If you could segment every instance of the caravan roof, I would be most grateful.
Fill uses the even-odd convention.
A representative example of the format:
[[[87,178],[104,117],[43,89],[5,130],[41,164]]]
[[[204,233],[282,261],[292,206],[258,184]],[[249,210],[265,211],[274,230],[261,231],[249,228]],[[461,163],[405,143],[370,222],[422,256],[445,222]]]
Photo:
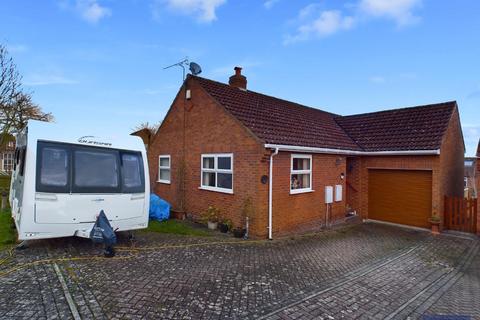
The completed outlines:
[[[92,130],[79,132],[73,131],[69,128],[60,124],[44,122],[40,121],[30,120],[27,126],[29,144],[39,140],[48,141],[53,141],[73,144],[86,145],[98,147],[111,148],[127,150],[140,151],[145,150],[145,146],[140,138],[135,136],[125,135],[120,138],[110,137],[102,137],[98,135]]]

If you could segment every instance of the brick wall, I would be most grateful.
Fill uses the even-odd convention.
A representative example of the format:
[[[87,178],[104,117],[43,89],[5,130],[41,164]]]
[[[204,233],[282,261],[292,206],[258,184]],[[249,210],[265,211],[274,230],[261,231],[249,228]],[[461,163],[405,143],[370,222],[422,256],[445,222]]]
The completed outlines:
[[[476,161],[476,171],[475,175],[476,189],[476,194],[477,198],[480,198],[480,157],[478,157]]]
[[[440,165],[440,176],[441,193],[444,195],[462,197],[464,192],[464,152],[465,152],[459,117],[457,108],[455,109],[446,132],[443,139],[441,148]]]
[[[346,173],[346,158],[343,156],[320,154],[312,154],[312,186],[313,192],[297,194],[290,194],[290,185],[291,153],[287,152],[280,152],[274,159],[273,182],[273,232],[274,236],[317,229],[325,224],[327,206],[325,203],[325,187],[339,184],[343,186],[343,194],[341,202],[334,202],[331,206],[331,211],[329,215],[330,223],[338,222],[343,220],[345,216],[345,180],[340,178],[341,173]]]
[[[479,214],[480,209],[478,207],[480,207],[480,162],[480,157],[477,156],[476,167],[476,174],[475,174],[477,186],[477,230],[477,235],[479,235],[480,237],[480,212]],[[479,144],[479,150],[480,148],[480,142]],[[477,153],[477,155],[480,155],[480,154]]]
[[[268,185],[261,185],[261,176],[268,173],[265,151],[262,143],[252,136],[250,132],[213,100],[194,80],[190,79],[188,85],[191,92],[191,100],[184,100],[184,90],[180,91],[173,103],[163,123],[149,148],[149,163],[153,191],[171,203],[174,210],[189,213],[196,218],[211,205],[218,207],[224,216],[233,220],[234,226],[244,226],[245,220],[243,209],[245,202],[249,198],[255,211],[250,218],[251,233],[255,234],[267,232],[259,227],[258,215],[267,215],[266,211],[268,198]],[[201,165],[201,155],[207,153],[233,153],[233,194],[228,194],[198,189],[200,185]],[[158,175],[158,155],[167,154],[171,156],[171,184],[156,183]],[[182,192],[185,183],[185,198]]]
[[[450,120],[450,122],[442,142],[440,160],[440,198],[441,200],[439,205],[442,216],[444,211],[444,196],[451,196],[464,197],[464,150],[463,137],[462,135],[460,121],[457,108],[456,108]]]
[[[449,125],[441,147],[440,156],[371,156],[361,157],[358,161],[359,165],[354,166],[354,177],[359,174],[355,171],[360,170],[359,188],[354,185],[358,191],[359,199],[354,199],[353,203],[358,202],[359,213],[364,218],[368,218],[368,169],[399,169],[422,170],[432,170],[432,210],[436,210],[443,220],[444,208],[444,195],[463,196],[463,178],[464,154],[463,141],[457,109],[455,111]],[[354,183],[358,183],[358,179],[354,178]],[[349,199],[353,196],[348,195]]]
[[[424,170],[432,170],[432,208],[440,208],[442,202],[440,200],[441,198],[439,184],[439,165],[440,161],[439,156],[367,156],[361,158],[360,165],[360,185],[358,189],[360,194],[359,209],[359,213],[364,219],[368,219],[368,169],[379,169]]]

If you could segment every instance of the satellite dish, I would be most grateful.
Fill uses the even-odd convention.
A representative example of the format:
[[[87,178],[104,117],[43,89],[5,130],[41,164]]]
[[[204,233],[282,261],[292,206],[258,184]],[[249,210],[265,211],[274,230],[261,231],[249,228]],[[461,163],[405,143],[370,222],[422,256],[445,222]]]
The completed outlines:
[[[190,62],[189,67],[189,69],[193,75],[197,75],[201,73],[202,71],[201,66],[194,62]]]

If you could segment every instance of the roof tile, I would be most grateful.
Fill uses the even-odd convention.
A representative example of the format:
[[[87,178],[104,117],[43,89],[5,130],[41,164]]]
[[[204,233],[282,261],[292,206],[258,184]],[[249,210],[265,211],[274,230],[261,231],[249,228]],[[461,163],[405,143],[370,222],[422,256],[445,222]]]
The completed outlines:
[[[417,150],[435,150],[440,149],[443,136],[446,130],[453,111],[456,107],[456,101],[442,103],[383,111],[349,116],[339,116],[334,118],[337,122],[362,149],[366,151],[394,151]]]
[[[195,76],[188,76],[197,80],[202,87],[227,110],[260,139],[269,144],[275,144],[310,147],[363,151],[435,150],[440,148],[442,138],[448,125],[451,115],[456,106],[456,101],[349,116],[342,116],[251,91],[244,90],[211,80]]]

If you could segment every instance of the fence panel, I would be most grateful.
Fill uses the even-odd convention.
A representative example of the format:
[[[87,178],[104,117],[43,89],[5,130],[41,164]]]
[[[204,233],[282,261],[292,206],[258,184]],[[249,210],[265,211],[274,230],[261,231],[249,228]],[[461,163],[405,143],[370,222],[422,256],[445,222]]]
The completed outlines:
[[[445,201],[444,206],[445,210],[444,223],[446,229],[447,229],[465,232],[476,233],[477,231],[478,212],[477,209],[477,199],[467,199],[459,197],[451,197],[445,196]]]

